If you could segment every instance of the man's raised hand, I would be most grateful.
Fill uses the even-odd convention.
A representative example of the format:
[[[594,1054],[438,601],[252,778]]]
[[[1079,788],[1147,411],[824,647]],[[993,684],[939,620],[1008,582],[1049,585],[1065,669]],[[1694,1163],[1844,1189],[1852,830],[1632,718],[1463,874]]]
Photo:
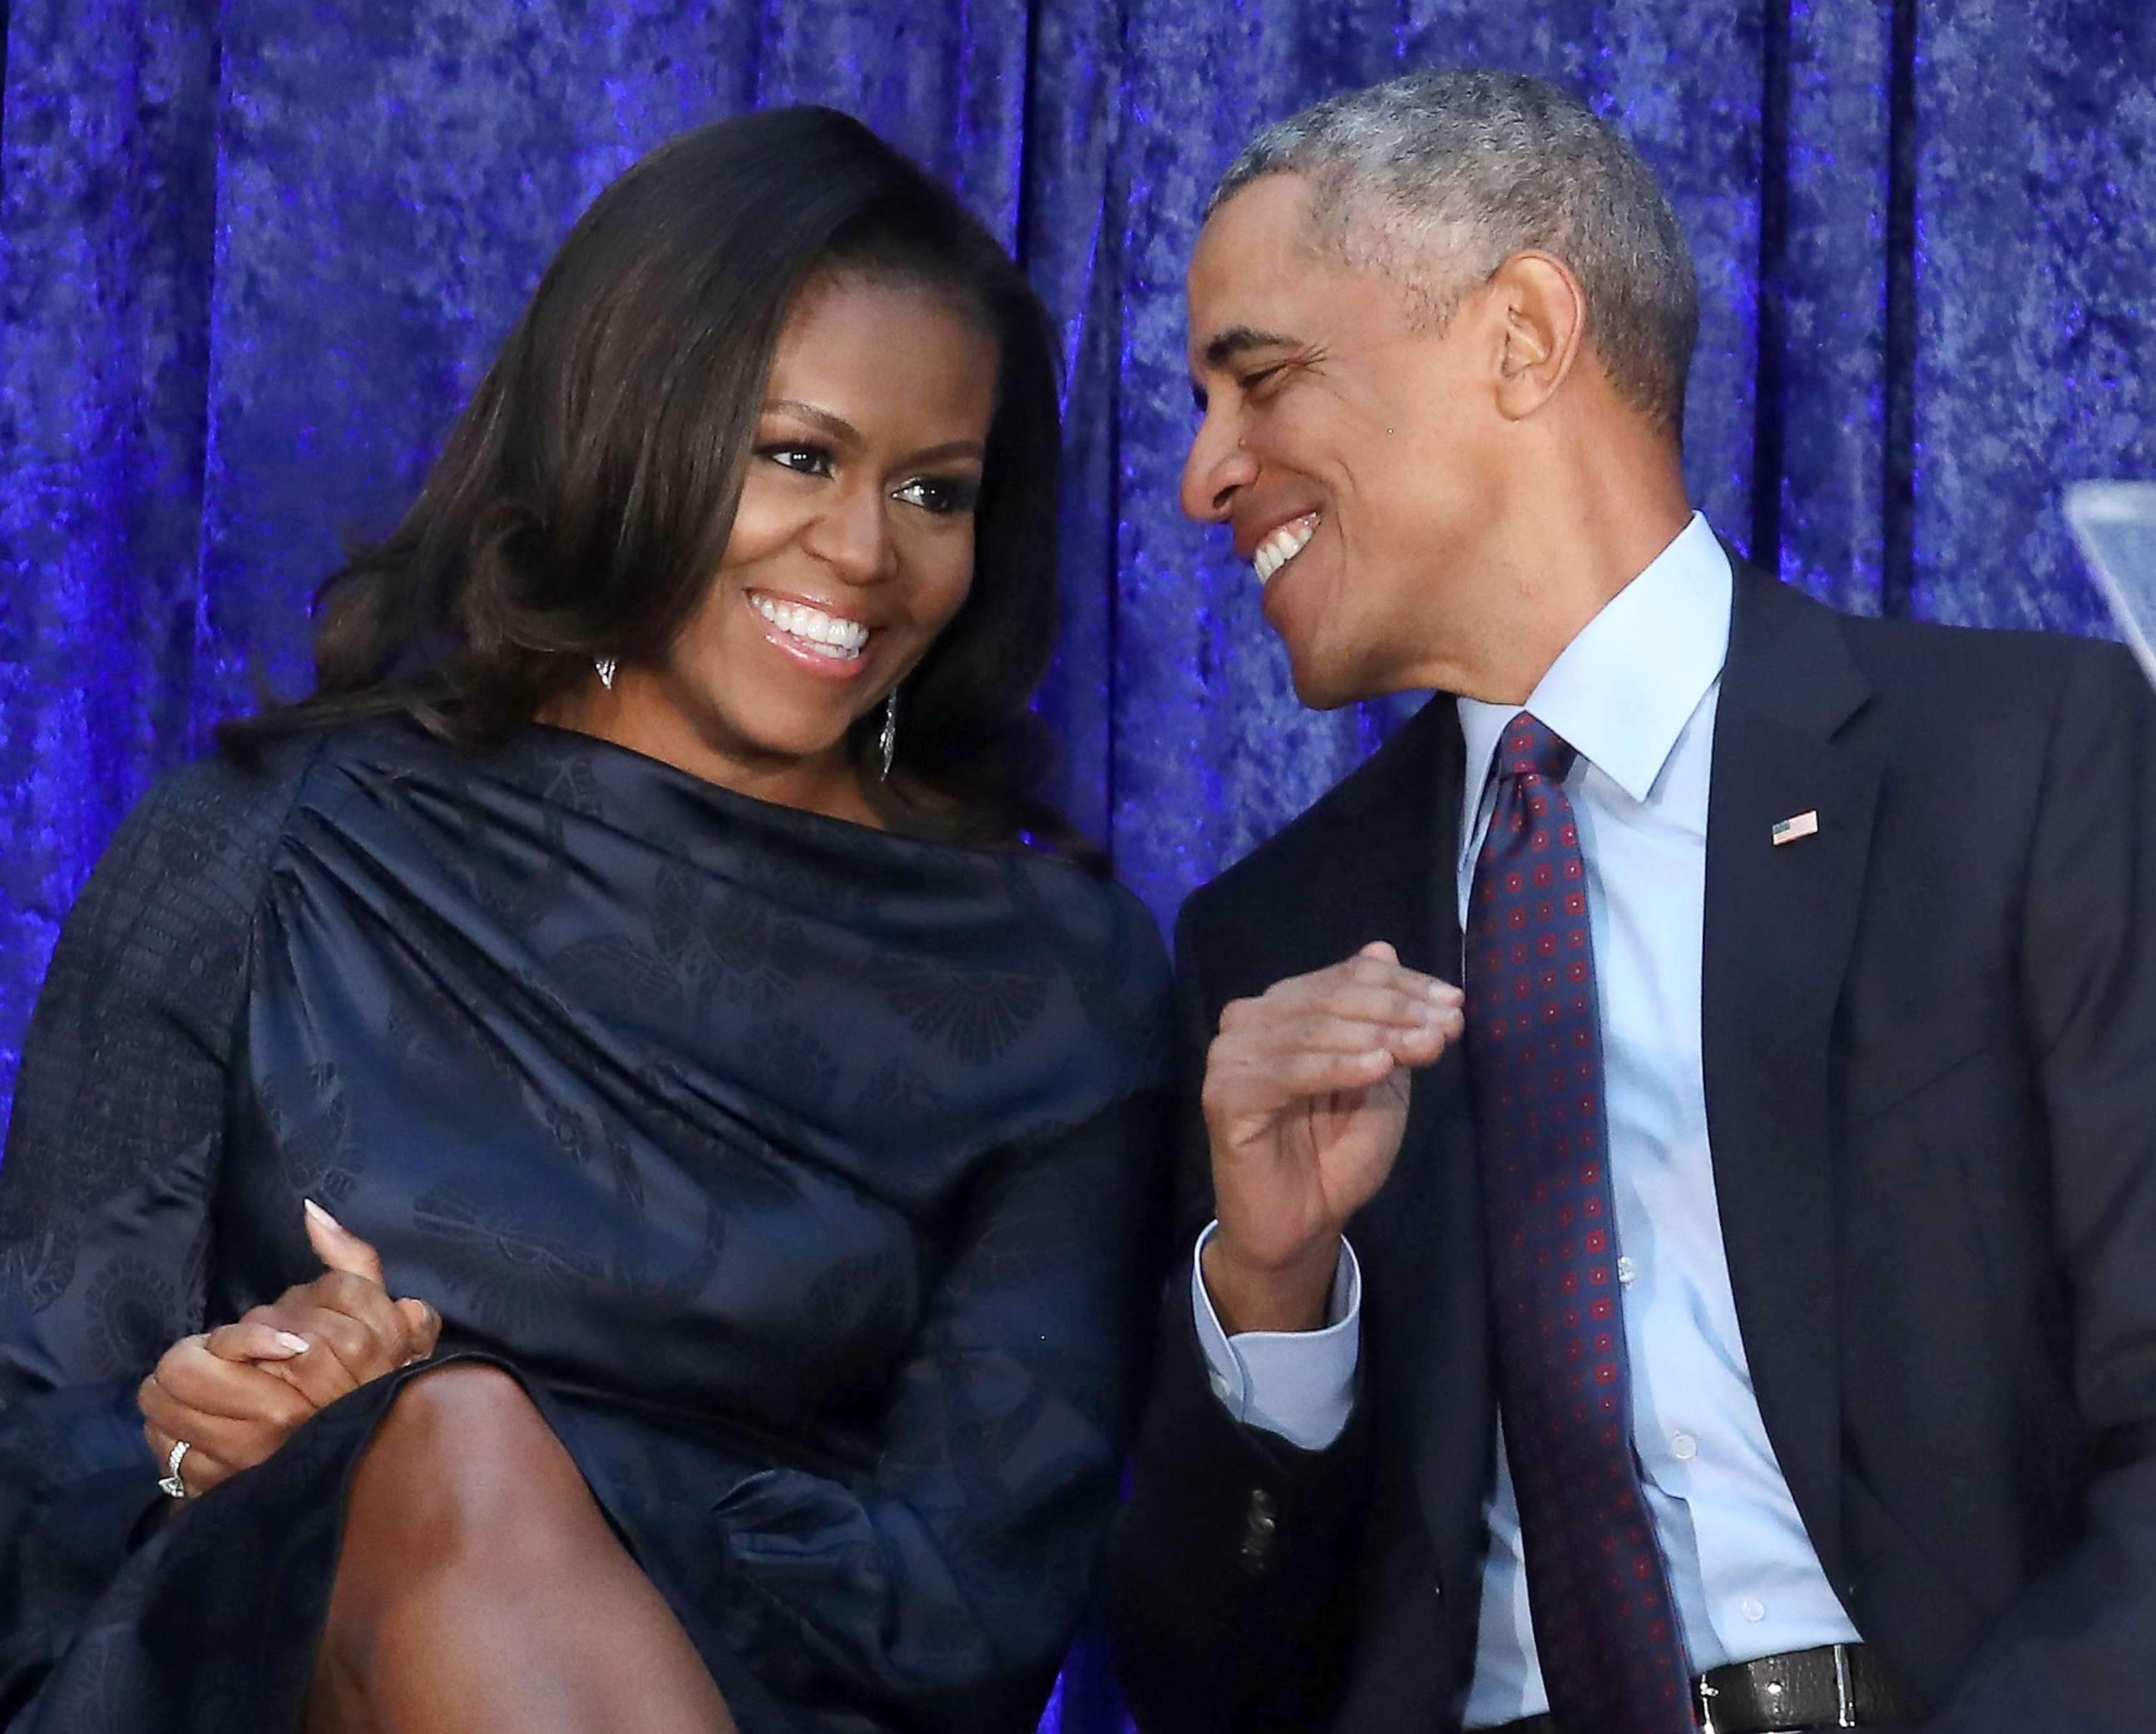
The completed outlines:
[[[1400,964],[1393,946],[1378,941],[1336,966],[1278,982],[1259,997],[1227,1004],[1208,1054],[1203,1098],[1219,1229],[1205,1247],[1204,1278],[1225,1329],[1296,1331],[1321,1325],[1346,1222],[1382,1186],[1399,1152],[1406,1117],[1409,1072],[1434,1063],[1465,1029],[1460,989]]]

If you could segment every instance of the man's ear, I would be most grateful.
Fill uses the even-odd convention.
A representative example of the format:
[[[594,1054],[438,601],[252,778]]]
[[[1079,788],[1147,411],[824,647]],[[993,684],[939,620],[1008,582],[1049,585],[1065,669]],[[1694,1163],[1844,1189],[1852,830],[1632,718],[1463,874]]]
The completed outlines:
[[[1507,418],[1518,420],[1535,413],[1554,396],[1570,372],[1585,338],[1585,296],[1574,274],[1563,262],[1546,253],[1530,250],[1512,255],[1495,272],[1486,288],[1501,326],[1496,386],[1497,408]]]

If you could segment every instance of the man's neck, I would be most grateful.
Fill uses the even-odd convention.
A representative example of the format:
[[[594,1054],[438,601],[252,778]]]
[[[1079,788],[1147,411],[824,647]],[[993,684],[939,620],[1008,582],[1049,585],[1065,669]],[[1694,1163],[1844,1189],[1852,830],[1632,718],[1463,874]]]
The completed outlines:
[[[1538,476],[1533,498],[1507,501],[1508,531],[1476,581],[1477,606],[1442,687],[1458,695],[1500,704],[1522,704],[1557,658],[1604,606],[1667,548],[1689,522],[1691,510],[1674,449],[1621,441],[1595,443]]]

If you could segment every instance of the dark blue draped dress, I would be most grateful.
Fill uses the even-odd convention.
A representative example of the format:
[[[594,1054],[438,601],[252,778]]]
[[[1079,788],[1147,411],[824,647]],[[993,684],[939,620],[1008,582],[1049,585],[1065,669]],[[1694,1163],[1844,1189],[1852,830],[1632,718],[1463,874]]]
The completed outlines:
[[[254,768],[208,761],[164,784],[127,823],[69,919],[33,1026],[0,1185],[0,1726],[17,1732],[295,1728],[333,1574],[346,1479],[399,1381],[382,1379],[321,1413],[265,1465],[181,1505],[158,1495],[133,1391],[166,1346],[316,1275],[300,1203],[312,1196],[381,1250],[393,1291],[428,1298],[445,1317],[441,1354],[493,1357],[519,1374],[709,1665],[745,1731],[1029,1729],[1079,1611],[1125,1443],[1165,1200],[1165,957],[1148,916],[1126,892],[1067,862],[887,834],[740,798],[586,736],[536,727],[484,757],[385,724],[285,744]]]

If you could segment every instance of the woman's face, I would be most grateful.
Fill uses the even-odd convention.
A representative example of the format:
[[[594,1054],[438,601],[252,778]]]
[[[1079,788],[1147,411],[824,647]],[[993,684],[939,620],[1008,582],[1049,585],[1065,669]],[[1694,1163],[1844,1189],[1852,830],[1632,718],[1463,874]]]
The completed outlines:
[[[843,745],[850,726],[897,687],[965,602],[973,573],[975,509],[996,388],[997,345],[981,328],[926,288],[838,279],[809,288],[791,313],[778,343],[731,539],[708,593],[660,660],[622,666],[613,694],[590,693],[586,727],[726,786],[796,806],[861,819],[871,815]]]

